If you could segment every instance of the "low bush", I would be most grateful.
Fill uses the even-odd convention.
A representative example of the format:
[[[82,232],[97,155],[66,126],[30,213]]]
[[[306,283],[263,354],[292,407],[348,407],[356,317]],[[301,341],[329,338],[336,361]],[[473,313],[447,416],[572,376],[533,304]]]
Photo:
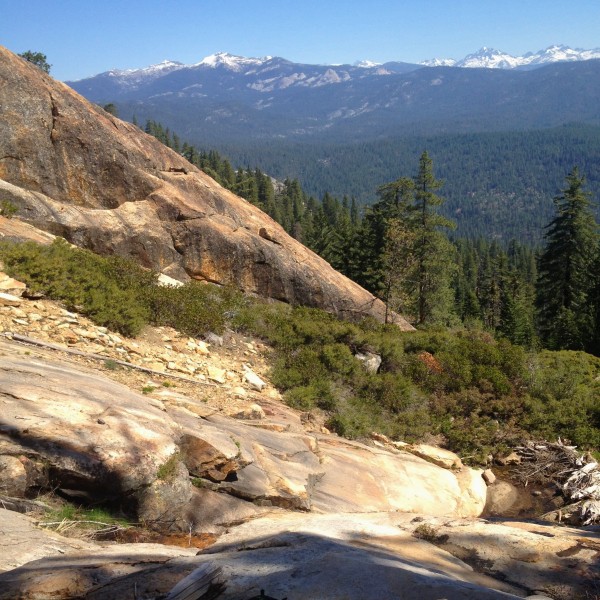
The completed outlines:
[[[443,436],[449,448],[474,461],[485,461],[488,454],[504,450],[528,437],[554,439],[561,436],[586,449],[600,448],[600,359],[581,352],[529,352],[480,330],[433,330],[402,333],[395,327],[367,319],[359,323],[349,323],[323,311],[244,297],[233,289],[192,282],[180,287],[158,287],[157,276],[125,258],[96,256],[59,240],[50,245],[0,243],[0,257],[9,273],[27,283],[29,290],[63,302],[67,308],[84,313],[96,322],[127,335],[135,335],[145,323],[170,326],[191,337],[210,331],[220,333],[226,327],[262,338],[274,348],[271,379],[291,406],[304,410],[319,409],[327,413],[327,426],[341,435],[360,438],[375,430],[397,439],[417,441],[432,435]],[[378,373],[371,373],[354,355],[372,351],[383,358]]]

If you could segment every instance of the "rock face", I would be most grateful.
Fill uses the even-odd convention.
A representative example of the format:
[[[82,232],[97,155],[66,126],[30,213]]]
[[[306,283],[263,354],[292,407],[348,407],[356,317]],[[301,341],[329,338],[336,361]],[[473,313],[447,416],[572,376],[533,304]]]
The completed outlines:
[[[372,315],[382,320],[384,305],[363,289],[332,269],[330,265],[287,235],[279,225],[255,207],[224,189],[180,156],[135,126],[118,120],[85,100],[65,85],[53,79],[0,46],[0,189],[2,197],[18,207],[18,217],[40,229],[64,237],[73,243],[100,253],[113,253],[132,256],[142,264],[181,280],[191,278],[223,284],[232,284],[245,291],[291,303],[319,307],[344,316]],[[407,330],[412,327],[398,316],[398,324]]]
[[[289,513],[256,519],[229,531],[215,545],[195,555],[197,550],[147,544],[124,544],[109,546],[71,540],[37,529],[30,518],[0,509],[0,527],[4,534],[0,547],[8,551],[0,553],[0,600],[36,600],[40,598],[112,600],[116,598],[162,598],[185,576],[207,563],[221,568],[225,592],[218,598],[236,600],[257,597],[262,588],[269,597],[302,600],[379,600],[383,598],[401,598],[407,600],[464,600],[476,598],[495,600],[526,597],[547,598],[592,598],[598,574],[598,538],[593,533],[545,525],[507,523],[494,525],[480,520],[431,519],[398,513],[379,513],[368,515],[308,515]],[[431,538],[422,538],[423,525],[430,527]]]
[[[273,400],[269,384],[259,392],[240,380],[221,384],[237,387],[260,407],[260,418],[239,420],[227,416],[229,407],[211,403],[221,388],[198,377],[194,387],[164,389],[160,383],[149,386],[127,370],[120,384],[89,368],[97,362],[75,363],[57,350],[75,350],[56,342],[51,349],[17,344],[17,333],[0,337],[0,530],[0,599],[79,598],[102,600],[163,597],[182,579],[208,563],[222,569],[223,600],[256,597],[262,589],[273,598],[361,600],[398,597],[421,600],[522,597],[537,590],[583,598],[598,577],[598,533],[528,523],[489,523],[478,518],[488,492],[480,471],[466,468],[455,454],[424,445],[406,445],[374,433],[370,445],[325,435],[305,425],[300,414]],[[186,541],[183,548],[150,544],[116,544],[69,539],[37,527],[33,518],[5,510],[43,511],[43,502],[29,499],[50,488],[79,502],[111,500],[148,527]],[[71,326],[77,346],[109,351],[133,361],[149,352],[151,338],[216,365],[214,348],[198,354],[195,341],[158,329],[146,333],[143,342],[116,338],[50,302],[22,300],[21,305],[0,307],[0,330],[10,326],[40,337],[51,321],[55,343]],[[268,381],[256,354],[258,344],[243,340],[237,360],[223,365],[240,379],[247,361]],[[219,536],[217,543],[198,555],[194,538]],[[232,340],[227,340],[220,361],[227,357]],[[50,513],[37,518],[42,522],[57,519]],[[155,352],[167,351],[157,342]]]
[[[479,472],[468,469],[456,473],[399,450],[372,447],[332,436],[305,433],[300,427],[286,431],[270,430],[267,423],[259,427],[215,413],[201,413],[202,401],[189,397],[184,406],[175,398],[156,401],[100,375],[42,355],[15,356],[11,342],[0,342],[0,402],[3,408],[0,423],[0,460],[4,471],[11,472],[12,494],[28,495],[36,489],[51,487],[100,500],[120,501],[149,526],[162,530],[218,531],[229,524],[257,514],[284,509],[299,511],[360,513],[396,510],[411,513],[424,512],[437,516],[478,516],[485,506],[486,491]],[[212,504],[214,513],[205,509]]]

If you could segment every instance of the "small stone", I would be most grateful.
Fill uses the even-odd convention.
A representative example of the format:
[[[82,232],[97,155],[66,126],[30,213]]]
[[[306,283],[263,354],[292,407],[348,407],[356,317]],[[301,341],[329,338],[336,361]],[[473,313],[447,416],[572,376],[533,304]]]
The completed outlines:
[[[218,335],[211,332],[209,332],[203,336],[208,343],[218,346],[223,346],[223,341],[224,343],[223,337]]]
[[[504,457],[498,457],[496,460],[497,463],[503,466],[516,464],[520,464],[522,459],[516,452],[513,452],[508,455]]]
[[[207,374],[209,379],[222,384],[226,382],[226,373],[225,369],[221,369],[210,365],[207,369]]]
[[[494,474],[491,469],[486,469],[482,474],[482,476],[484,480],[488,485],[492,485],[496,480],[496,476]]]
[[[0,305],[9,306],[17,306],[23,302],[20,297],[11,294],[5,293],[0,293]]]
[[[203,340],[198,340],[195,345],[195,351],[200,354],[203,355],[209,355],[210,353],[207,345],[206,342],[202,341]]]
[[[265,419],[265,414],[261,406],[257,404],[252,404],[245,407],[231,415],[232,417],[240,419],[255,420]]]
[[[260,392],[267,384],[255,373],[251,369],[244,365],[244,371],[243,380],[247,382],[251,388],[256,390]]]

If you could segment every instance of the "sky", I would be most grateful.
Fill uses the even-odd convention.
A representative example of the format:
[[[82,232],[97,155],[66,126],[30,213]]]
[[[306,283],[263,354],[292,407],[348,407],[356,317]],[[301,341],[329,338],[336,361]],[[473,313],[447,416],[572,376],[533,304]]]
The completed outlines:
[[[168,59],[191,65],[216,52],[224,52],[247,57],[279,56],[295,62],[315,64],[351,64],[361,60],[419,62],[433,58],[462,58],[485,45],[516,56],[557,44],[586,49],[600,48],[600,0],[216,0],[0,0],[0,44],[17,53],[29,50],[43,52],[52,66],[51,75],[60,80],[76,80],[112,69],[142,68]]]

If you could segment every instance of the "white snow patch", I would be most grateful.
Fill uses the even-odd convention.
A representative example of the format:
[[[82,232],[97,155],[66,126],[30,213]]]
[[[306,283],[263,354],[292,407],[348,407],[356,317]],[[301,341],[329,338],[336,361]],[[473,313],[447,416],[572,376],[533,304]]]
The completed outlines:
[[[206,57],[194,66],[206,66],[212,68],[223,67],[231,71],[239,72],[250,67],[254,67],[263,64],[272,58],[271,56],[260,58],[248,58],[237,56],[224,52],[219,52]]]

